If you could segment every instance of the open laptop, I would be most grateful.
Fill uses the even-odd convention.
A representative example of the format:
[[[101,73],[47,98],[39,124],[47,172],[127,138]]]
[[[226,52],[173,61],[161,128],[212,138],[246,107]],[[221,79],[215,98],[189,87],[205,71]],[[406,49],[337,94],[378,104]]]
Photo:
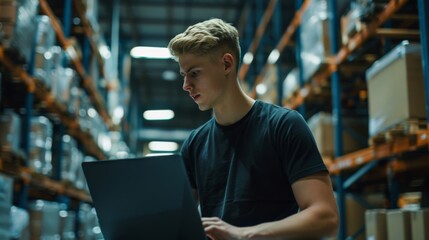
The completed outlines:
[[[83,162],[82,165],[96,212],[99,219],[100,227],[104,237],[109,240],[114,239],[121,239],[194,240],[206,240],[197,206],[192,195],[190,185],[187,178],[181,157],[177,155],[167,155],[129,159],[111,160],[88,162]]]

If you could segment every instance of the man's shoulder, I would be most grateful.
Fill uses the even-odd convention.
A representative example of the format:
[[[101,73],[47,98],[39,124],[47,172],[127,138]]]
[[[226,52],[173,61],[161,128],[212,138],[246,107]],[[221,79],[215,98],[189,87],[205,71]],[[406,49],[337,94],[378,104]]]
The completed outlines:
[[[265,114],[271,117],[275,116],[282,117],[294,117],[298,114],[299,115],[295,110],[281,106],[271,103],[258,100],[256,103],[260,113]]]

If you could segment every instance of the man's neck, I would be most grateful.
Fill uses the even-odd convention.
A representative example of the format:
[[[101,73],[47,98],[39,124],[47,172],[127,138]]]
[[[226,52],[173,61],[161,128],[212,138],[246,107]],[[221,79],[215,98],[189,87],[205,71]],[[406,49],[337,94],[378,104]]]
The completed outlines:
[[[214,108],[214,115],[217,123],[225,126],[230,125],[238,121],[244,117],[250,110],[255,102],[256,101],[248,96],[240,89],[239,91],[232,95],[225,98],[223,104]]]

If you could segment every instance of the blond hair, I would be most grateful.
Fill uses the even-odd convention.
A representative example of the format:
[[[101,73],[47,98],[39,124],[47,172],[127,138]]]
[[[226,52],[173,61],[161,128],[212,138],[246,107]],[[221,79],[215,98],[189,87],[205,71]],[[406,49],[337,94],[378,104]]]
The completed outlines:
[[[213,19],[207,20],[188,27],[184,32],[177,35],[169,42],[168,47],[173,58],[177,61],[181,54],[188,53],[200,56],[206,54],[212,57],[218,53],[223,53],[229,52],[236,58],[237,62],[236,70],[238,70],[238,66],[240,62],[241,49],[240,49],[238,33],[237,29],[230,24],[220,19],[214,18]]]

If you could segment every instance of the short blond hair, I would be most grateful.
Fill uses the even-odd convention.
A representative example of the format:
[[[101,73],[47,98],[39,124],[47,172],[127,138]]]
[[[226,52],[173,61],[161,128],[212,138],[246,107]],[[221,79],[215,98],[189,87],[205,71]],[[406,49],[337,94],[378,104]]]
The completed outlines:
[[[180,56],[185,53],[191,53],[200,56],[205,54],[212,56],[217,53],[223,53],[230,52],[236,59],[236,70],[238,70],[238,66],[240,62],[241,52],[238,32],[236,28],[230,24],[225,22],[222,20],[214,17],[213,19],[207,20],[188,27],[184,32],[177,35],[169,42],[168,47],[171,54],[176,61],[177,61]]]

